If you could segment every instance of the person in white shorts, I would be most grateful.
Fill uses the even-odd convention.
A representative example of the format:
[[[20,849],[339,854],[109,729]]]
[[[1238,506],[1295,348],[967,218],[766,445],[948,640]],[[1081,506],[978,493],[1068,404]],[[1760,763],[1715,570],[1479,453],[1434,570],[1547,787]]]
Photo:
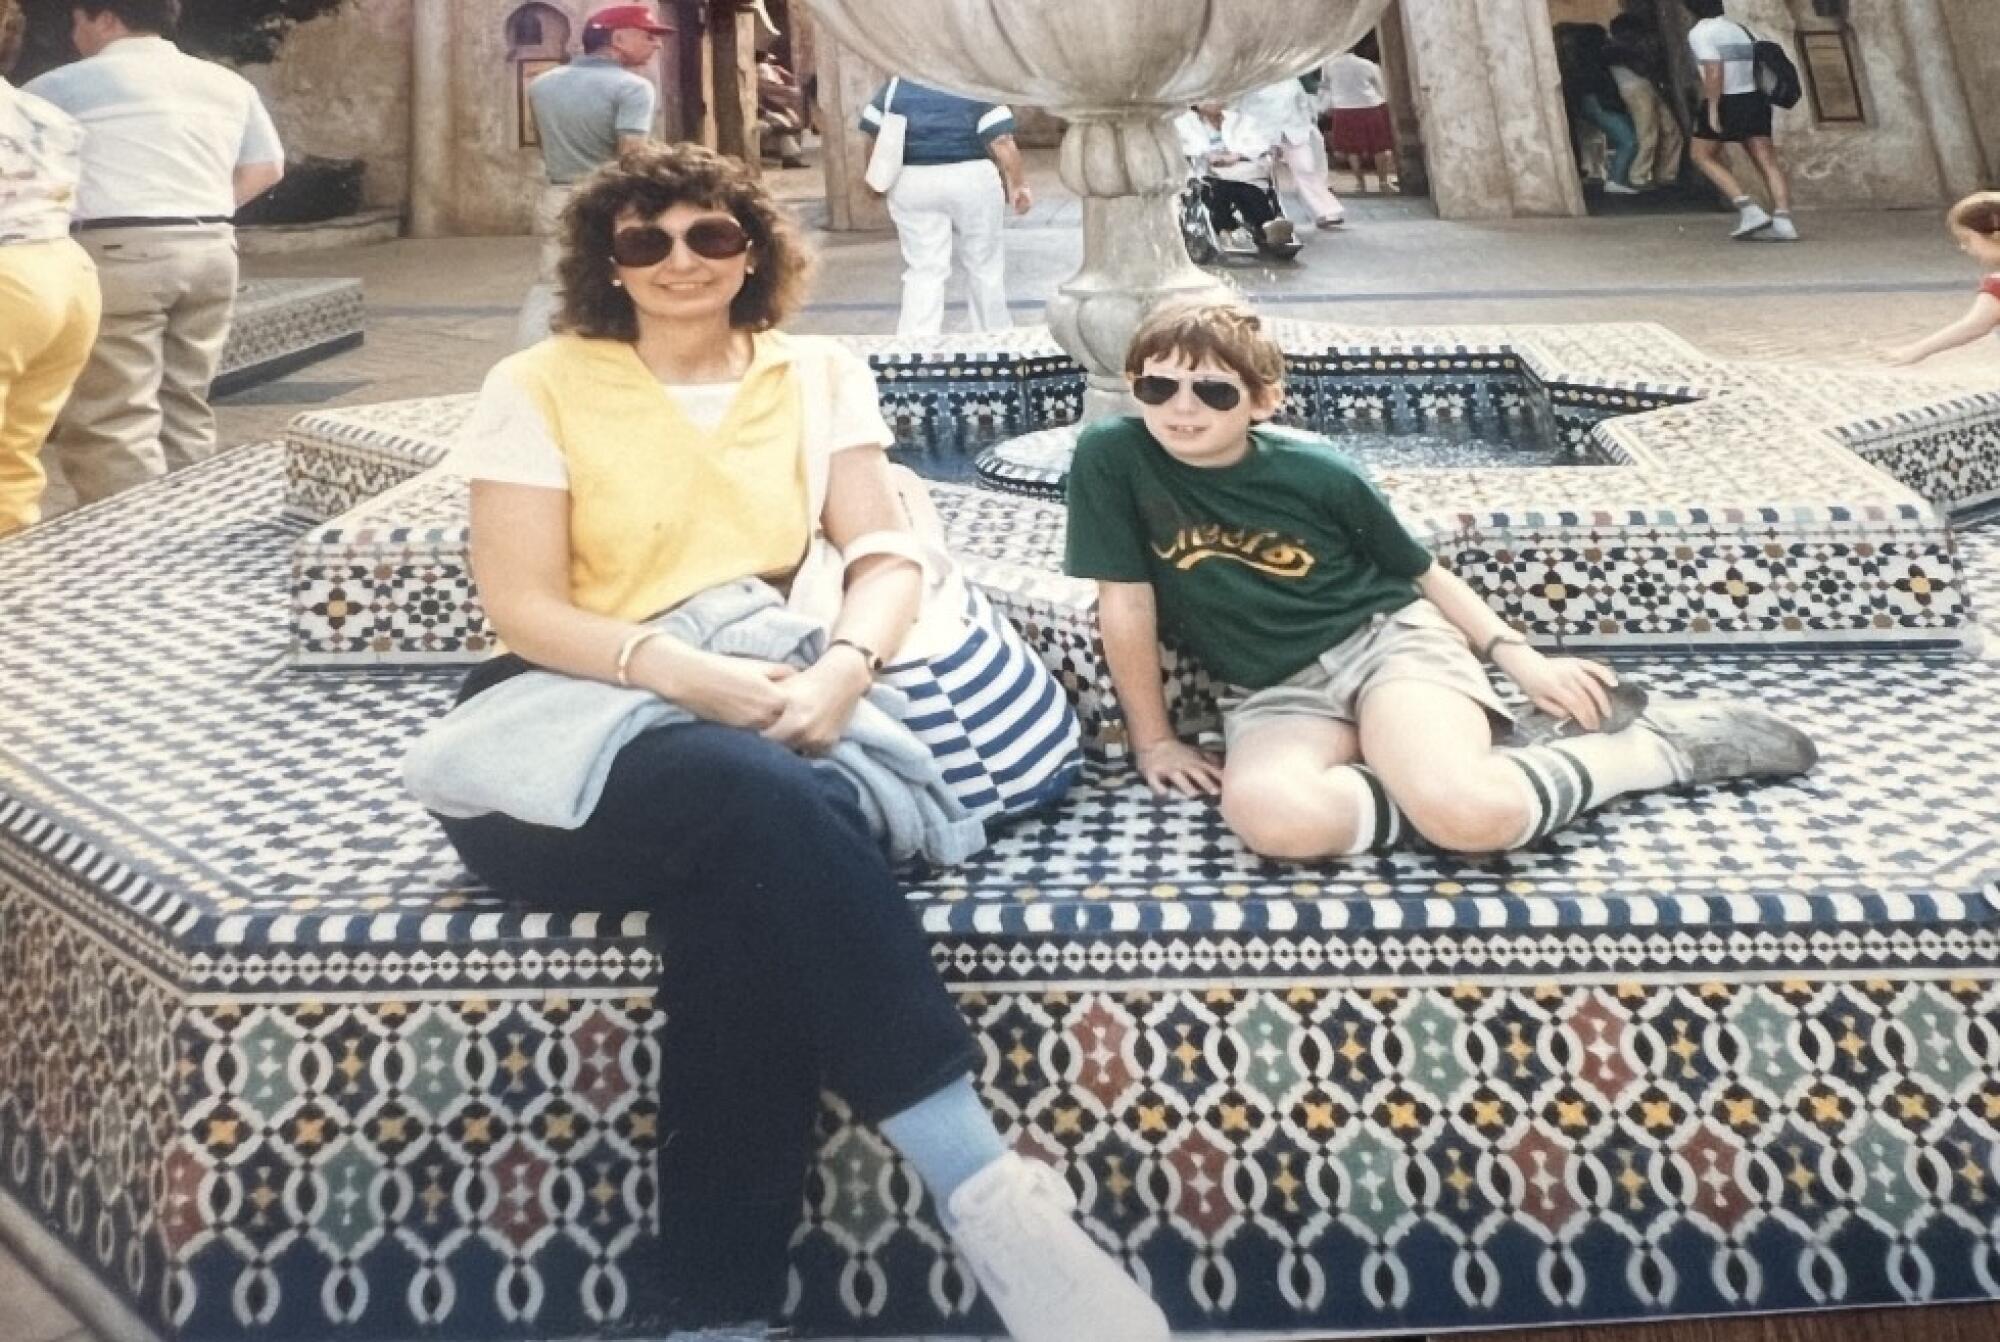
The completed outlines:
[[[907,119],[902,167],[886,196],[905,262],[897,334],[927,336],[942,333],[947,286],[955,257],[965,275],[973,330],[996,330],[1012,325],[1006,302],[1003,238],[1005,207],[1025,215],[1034,202],[1015,137],[1016,122],[1009,107],[967,98],[899,77],[880,88],[859,117],[870,158],[886,113],[900,114]]]
[[[1725,16],[1723,0],[1681,0],[1686,9],[1698,20],[1689,33],[1689,45],[1702,77],[1702,106],[1693,134],[1691,156],[1695,165],[1739,212],[1734,238],[1795,242],[1799,237],[1790,213],[1789,183],[1773,141],[1773,105],[1756,82],[1755,36],[1741,24]],[[1722,158],[1725,143],[1741,143],[1761,174],[1773,202],[1768,212],[1747,194]]]

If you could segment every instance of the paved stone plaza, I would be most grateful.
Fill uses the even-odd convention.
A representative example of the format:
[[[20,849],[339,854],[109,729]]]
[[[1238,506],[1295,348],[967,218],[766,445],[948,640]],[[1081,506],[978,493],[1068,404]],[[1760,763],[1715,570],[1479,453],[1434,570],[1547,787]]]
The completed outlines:
[[[1695,1110],[1718,1095],[1731,1103],[1674,1153],[1702,1186],[1659,1190],[1658,1226],[1723,1226],[1713,1282],[1683,1282],[1709,1310],[1936,1296],[1908,1257],[1924,1208],[1870,1203],[1838,1223],[1788,1200],[1778,1178],[1730,1193],[1709,1179],[1756,1130],[1801,1103],[1890,1107],[2000,1095],[2000,1060],[1976,1025],[1947,1051],[1938,1032],[2000,1012],[1991,983],[1942,979],[1989,969],[1980,838],[1993,808],[1978,752],[1999,735],[1990,668],[1974,658],[1875,652],[1857,658],[1640,663],[1643,673],[1716,689],[1737,673],[1824,733],[1832,763],[1784,807],[1733,791],[1692,812],[1652,801],[1582,826],[1546,851],[1491,870],[1443,870],[1405,858],[1330,878],[1315,894],[1235,851],[1212,818],[1181,802],[1134,807],[1125,775],[1101,766],[1067,817],[1015,833],[961,877],[920,890],[926,926],[988,1039],[1036,1040],[1080,1069],[1068,1092],[1030,1084],[1026,1062],[1002,1052],[983,1081],[1034,1145],[1061,1160],[1079,1122],[1144,1141],[1149,1111],[1209,1127],[1208,1100],[1119,1060],[1178,1057],[1189,1074],[1243,1049],[1242,1094],[1222,1097],[1261,1132],[1255,1154],[1191,1140],[1157,1161],[1191,1245],[1237,1235],[1211,1175],[1283,1194],[1240,1213],[1275,1238],[1271,1317],[1329,1318],[1340,1297],[1281,1241],[1296,1170],[1359,1185],[1392,1152],[1345,1141],[1322,1173],[1309,1139],[1316,1108],[1374,1131],[1481,1076],[1486,1109],[1522,1113],[1543,1100],[1629,1134],[1575,1150],[1523,1145],[1525,1164],[1469,1169],[1448,1141],[1415,1155],[1430,1181],[1516,1208],[1540,1242],[1451,1219],[1441,1196],[1407,1262],[1391,1247],[1396,1208],[1345,1220],[1339,1266],[1366,1284],[1371,1321],[1404,1318],[1411,1272],[1480,1295],[1480,1275],[1503,1263],[1510,1293],[1578,1271],[1566,1206],[1535,1179],[1575,1158],[1604,1178],[1648,1160],[1646,1124],[1592,1108]],[[192,473],[117,525],[86,515],[36,553],[49,572],[98,573],[131,647],[264,657],[233,694],[231,721],[199,719],[239,668],[206,664],[160,676],[153,710],[202,722],[240,772],[212,787],[166,737],[146,786],[226,804],[158,815],[150,857],[223,913],[194,938],[207,992],[227,992],[240,933],[306,941],[289,923],[346,921],[345,908],[412,907],[441,893],[436,836],[407,824],[342,848],[341,811],[379,816],[395,734],[434,709],[451,677],[289,677],[269,655],[279,605],[265,588],[294,536],[276,523],[278,450],[260,447]],[[1974,280],[1929,214],[1804,215],[1806,246],[1729,244],[1721,213],[1547,223],[1443,224],[1411,202],[1352,197],[1347,231],[1314,237],[1299,265],[1233,272],[1271,314],[1360,330],[1655,322],[1715,360],[1796,362],[1795,384],[1874,383],[1881,351],[1962,311]],[[221,401],[226,443],[272,443],[301,412],[472,391],[508,346],[533,250],[527,239],[455,239],[249,261],[251,278],[359,277],[367,295],[367,342]],[[934,1248],[905,1208],[862,1207],[853,1190],[881,1185],[882,1151],[834,1117],[804,1258],[823,1267],[804,1311],[818,1321],[860,1314],[826,1265],[878,1241],[904,1257]],[[826,265],[800,330],[864,335],[892,330],[899,259],[889,236],[819,236]],[[1148,1255],[1187,1308],[1221,1311],[1266,1252],[1203,1266],[1125,1213],[1124,1167],[1072,1152],[1101,1198],[1097,1216]],[[1039,164],[1037,211],[1008,234],[1017,320],[1028,324],[1077,260],[1077,207]],[[363,731],[316,719],[303,744],[363,762],[315,796],[266,787],[287,764],[258,758],[260,724],[311,720],[299,707],[328,694],[369,723]],[[124,701],[115,684],[72,695],[36,681],[34,743],[70,787],[117,799],[111,756],[54,729],[101,691],[104,722]],[[177,519],[198,515],[231,541],[212,605],[152,606],[138,588],[177,554]],[[1851,1238],[1882,1225],[1892,1248],[1836,1270],[1823,1246],[1801,1251],[1794,1280],[1761,1282],[1749,1235],[1813,1237],[1832,1225]],[[83,1342],[90,1333],[0,1259],[0,1340]],[[254,1040],[224,1012],[185,1042],[214,1070],[317,1021],[263,1007]],[[1547,990],[1447,984],[1500,963],[1451,956],[1537,956],[1574,976]],[[1893,1096],[1841,1061],[1872,1030],[1924,1042],[1922,1056],[1898,1052]],[[1586,1052],[1581,1097],[1506,1052],[1525,1037]],[[404,1047],[487,1026],[426,1005],[420,1029],[354,1011],[353,1038],[379,1026]],[[1941,387],[2000,386],[2000,347],[1988,341],[1926,368]],[[1964,581],[1982,611],[2000,574],[2000,534],[1988,526],[1963,540]],[[1625,1265],[1636,1298],[1673,1293],[1669,1257],[1652,1240]],[[1671,942],[1683,985],[1648,996],[1616,986]],[[1636,939],[1602,942],[1603,961],[1532,929],[1604,926],[1606,918]],[[1880,809],[1857,825],[1850,806],[1885,760],[1896,777]],[[1942,977],[1935,988],[1862,979],[1915,958]],[[1346,1099],[1332,1078],[1343,1042],[1371,1048]],[[1926,1161],[1986,1147],[1958,1129],[1926,1135]],[[1886,1124],[1853,1141],[1869,1160],[1909,1145]],[[1326,1092],[1291,1105],[1306,1058],[1328,1074]],[[1291,961],[1331,947],[1387,958],[1309,967]],[[244,1088],[239,1111],[280,1110],[274,1081]],[[1373,1111],[1374,1064],[1406,1086]],[[810,174],[780,179],[813,219]],[[928,1318],[929,1302],[896,1297],[889,1317]],[[1652,941],[1643,930],[1685,919],[1705,927]],[[1180,975],[1188,990],[1147,995],[1154,975]],[[605,936],[638,975],[644,947]],[[46,610],[21,605],[28,626],[60,631]],[[1044,504],[1019,510],[1045,532],[1058,524]],[[333,836],[326,850],[286,846],[300,834]],[[1337,986],[1344,975],[1370,980],[1372,997]],[[1435,879],[1436,889],[1404,900],[1404,882]],[[1961,1231],[1940,1212],[1927,1242]],[[1472,922],[1423,923],[1447,906]],[[1391,1039],[1431,1041],[1409,1057]],[[560,1012],[534,1028],[572,1030]]]
[[[1249,266],[1229,271],[1246,292],[1282,315],[1359,325],[1657,321],[1719,357],[1806,360],[1823,366],[1862,367],[1875,363],[1880,350],[1922,334],[1963,310],[1977,276],[1929,212],[1816,213],[1803,218],[1810,246],[1730,244],[1725,213],[1582,220],[1445,223],[1433,218],[1425,202],[1356,194],[1347,198],[1352,224],[1341,233],[1314,236],[1298,262],[1282,267]],[[533,271],[534,243],[526,238],[460,238],[246,261],[250,277],[356,276],[363,279],[369,313],[366,345],[220,404],[225,442],[275,438],[298,410],[475,390],[487,369],[510,349],[519,297]],[[893,331],[900,261],[893,235],[815,235],[823,263],[801,331],[868,334]],[[1077,263],[1080,204],[1063,190],[1046,153],[1035,160],[1036,209],[1008,230],[1009,287],[1018,323],[1040,323],[1042,306]],[[2000,343],[1990,342],[1932,360],[1925,373],[2000,377]],[[824,218],[815,171],[772,174],[810,224]]]

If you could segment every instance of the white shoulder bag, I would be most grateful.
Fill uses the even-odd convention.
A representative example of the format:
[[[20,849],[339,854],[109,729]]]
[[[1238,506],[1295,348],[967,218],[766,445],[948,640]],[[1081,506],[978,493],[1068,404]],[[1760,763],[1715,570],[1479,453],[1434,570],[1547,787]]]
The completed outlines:
[[[844,553],[825,535],[823,517],[834,445],[828,440],[833,379],[830,347],[813,338],[798,340],[796,366],[805,427],[804,441],[812,535],[805,559],[793,579],[787,606],[831,629],[844,596],[846,566],[872,554],[913,552],[923,572],[923,590],[917,622],[898,650],[883,650],[884,661],[891,665],[939,656],[958,646],[964,636],[967,596],[963,576],[948,549],[942,525],[923,480],[906,466],[892,466],[890,474],[910,524],[910,533],[878,533],[886,543],[873,543],[876,536],[863,536]]]
[[[899,79],[892,76],[884,97],[881,124],[876,134],[874,147],[864,174],[866,184],[877,192],[885,193],[893,186],[902,169],[907,131],[907,117],[892,110],[894,98],[899,86]]]

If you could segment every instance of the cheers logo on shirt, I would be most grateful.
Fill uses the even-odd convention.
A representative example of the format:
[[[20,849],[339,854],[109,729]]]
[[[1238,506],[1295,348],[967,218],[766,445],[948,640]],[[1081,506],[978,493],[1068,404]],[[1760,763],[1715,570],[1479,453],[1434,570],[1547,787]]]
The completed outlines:
[[[1250,531],[1213,525],[1180,527],[1171,543],[1164,548],[1154,544],[1153,552],[1160,560],[1181,571],[1189,571],[1208,559],[1220,559],[1239,563],[1261,573],[1285,579],[1300,579],[1312,571],[1317,560],[1302,542],[1267,531]]]

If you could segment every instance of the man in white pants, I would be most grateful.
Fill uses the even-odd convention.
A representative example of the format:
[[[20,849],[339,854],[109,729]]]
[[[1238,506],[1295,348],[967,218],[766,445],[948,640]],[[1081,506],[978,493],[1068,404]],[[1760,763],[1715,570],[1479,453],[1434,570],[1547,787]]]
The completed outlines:
[[[941,334],[955,236],[958,261],[965,273],[973,330],[993,330],[1012,325],[1006,302],[1003,241],[1004,209],[1010,202],[1016,214],[1024,214],[1033,206],[1023,161],[1014,137],[1016,123],[1008,107],[965,98],[900,78],[878,91],[859,117],[871,157],[885,110],[908,118],[902,167],[886,197],[905,261],[898,335]]]
[[[98,269],[103,315],[95,345],[50,438],[50,452],[82,504],[93,502],[203,459],[217,449],[215,419],[207,398],[229,331],[238,276],[232,214],[283,176],[283,153],[275,128],[254,87],[232,70],[184,55],[168,38],[178,24],[178,0],[75,0],[71,36],[84,59],[48,72],[24,87],[82,123],[84,137],[73,230]]]
[[[527,90],[542,148],[546,182],[537,199],[534,226],[541,243],[537,276],[519,316],[516,345],[523,348],[547,336],[554,307],[560,249],[560,217],[578,181],[628,148],[644,143],[652,132],[657,96],[653,84],[636,72],[657,62],[667,28],[648,3],[609,6],[590,15],[581,31],[582,57],[535,78]]]

